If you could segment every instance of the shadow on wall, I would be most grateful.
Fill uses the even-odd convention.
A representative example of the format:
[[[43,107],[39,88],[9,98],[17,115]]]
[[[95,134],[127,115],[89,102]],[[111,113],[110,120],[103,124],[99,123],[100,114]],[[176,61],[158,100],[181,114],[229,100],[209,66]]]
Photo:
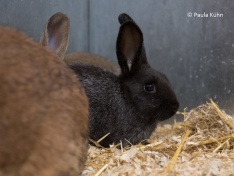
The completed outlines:
[[[119,24],[117,18],[120,13],[125,12],[131,15],[141,28],[144,34],[145,46],[150,64],[155,68],[165,73],[170,80],[179,98],[182,110],[186,107],[190,109],[208,101],[211,98],[230,114],[234,113],[234,12],[234,4],[232,0],[223,1],[219,0],[182,0],[172,1],[160,0],[156,1],[152,0],[139,1],[141,0],[127,1],[121,0],[117,1],[113,0],[70,0],[72,1],[55,0],[45,1],[47,0],[36,1],[24,0],[20,1],[16,0],[1,2],[0,11],[0,23],[16,27],[24,31],[33,37],[38,41],[40,35],[49,17],[56,12],[61,11],[68,14],[71,19],[71,39],[69,47],[69,51],[88,51],[109,58],[116,63],[115,45]],[[221,14],[224,16],[213,16],[209,13]]]

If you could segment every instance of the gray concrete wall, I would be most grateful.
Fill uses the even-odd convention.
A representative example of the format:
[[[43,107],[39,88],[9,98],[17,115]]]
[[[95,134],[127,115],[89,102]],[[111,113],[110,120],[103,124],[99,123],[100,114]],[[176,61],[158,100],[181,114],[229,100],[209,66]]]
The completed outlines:
[[[190,109],[208,101],[211,97],[214,101],[218,101],[221,107],[225,109],[230,113],[234,113],[234,0],[178,0],[174,1],[162,0],[117,0],[71,0],[67,1],[63,0],[13,0],[9,1],[5,0],[0,0],[0,24],[5,24],[19,28],[38,40],[46,22],[51,15],[58,11],[61,11],[68,14],[71,19],[71,39],[69,51],[89,51],[93,53],[99,54],[116,62],[115,44],[119,26],[117,18],[120,13],[125,12],[131,15],[141,28],[144,34],[146,51],[149,61],[153,67],[165,73],[171,81],[181,103],[181,110],[187,107]],[[188,12],[206,13],[217,12],[224,15],[222,18],[207,18],[187,17]]]
[[[51,16],[57,12],[62,12],[67,14],[70,18],[71,31],[70,42],[68,52],[75,51],[75,50],[88,51],[88,19],[89,15],[88,10],[88,1],[84,0],[0,0],[0,24],[9,26],[14,27],[23,31],[33,38],[37,41],[39,41],[40,36],[43,31],[46,24],[48,20]]]

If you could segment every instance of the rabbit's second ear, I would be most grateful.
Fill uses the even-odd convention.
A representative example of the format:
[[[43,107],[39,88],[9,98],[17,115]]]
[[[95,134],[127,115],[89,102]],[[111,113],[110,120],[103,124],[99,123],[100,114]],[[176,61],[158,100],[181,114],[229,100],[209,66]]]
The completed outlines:
[[[143,35],[140,29],[136,24],[134,21],[128,21],[124,23],[123,23],[120,28],[117,40],[117,47],[116,45],[118,61],[121,68],[122,74],[128,74],[129,72],[133,72],[138,69],[143,64],[147,64],[147,61],[143,44]]]
[[[59,12],[55,14],[49,19],[44,31],[42,35],[41,36],[40,43],[44,46],[48,47],[51,49],[59,56],[63,59],[67,50],[69,40],[70,28],[69,18],[64,14],[60,12]]]

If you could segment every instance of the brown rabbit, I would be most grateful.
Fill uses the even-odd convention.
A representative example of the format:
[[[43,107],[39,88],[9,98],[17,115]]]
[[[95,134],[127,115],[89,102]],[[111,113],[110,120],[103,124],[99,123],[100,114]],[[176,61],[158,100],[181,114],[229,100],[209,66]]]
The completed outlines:
[[[46,46],[56,51],[57,54],[69,65],[79,64],[96,66],[101,68],[105,71],[109,71],[117,75],[121,74],[120,73],[120,69],[119,66],[100,56],[94,54],[82,52],[74,52],[65,56],[65,54],[67,50],[69,40],[70,28],[70,24],[68,16],[60,12],[59,12],[55,14],[49,19],[44,31],[42,35],[41,36],[40,43],[44,46]]]
[[[25,35],[12,29],[0,27],[0,113],[0,176],[74,176],[81,173],[86,157],[88,146],[88,101],[83,89],[77,80],[75,75],[58,56],[36,43]]]

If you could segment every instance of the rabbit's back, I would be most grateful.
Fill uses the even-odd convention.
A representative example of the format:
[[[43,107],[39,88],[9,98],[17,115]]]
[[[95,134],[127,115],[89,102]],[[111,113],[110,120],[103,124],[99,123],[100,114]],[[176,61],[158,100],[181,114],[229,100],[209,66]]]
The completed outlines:
[[[115,75],[119,75],[120,74],[120,70],[119,66],[104,58],[98,55],[89,53],[81,52],[76,52],[69,54],[65,56],[64,61],[68,64],[70,65],[77,64],[92,65],[96,67],[99,67],[106,71],[109,71],[115,74]]]
[[[87,150],[88,128],[88,105],[87,98],[72,71],[54,54],[50,52],[21,33],[11,29],[0,27],[0,91],[0,137],[1,141],[0,148],[0,175],[42,175],[46,176],[61,175],[74,175],[80,173],[86,157]]]

